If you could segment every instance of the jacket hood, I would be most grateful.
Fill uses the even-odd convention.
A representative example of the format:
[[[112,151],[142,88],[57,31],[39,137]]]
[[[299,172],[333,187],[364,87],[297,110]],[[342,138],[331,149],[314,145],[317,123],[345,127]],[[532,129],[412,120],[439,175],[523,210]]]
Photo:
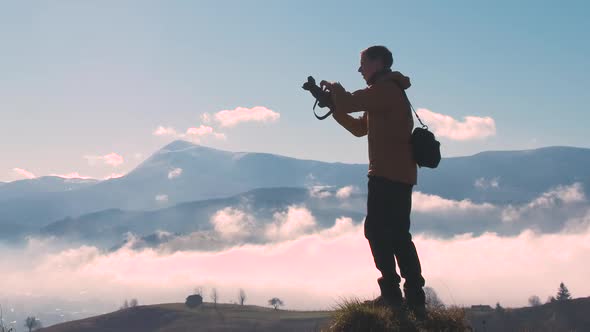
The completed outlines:
[[[409,88],[411,86],[410,79],[409,77],[404,75],[398,71],[394,71],[385,74],[384,80],[392,80],[399,84],[404,90]]]

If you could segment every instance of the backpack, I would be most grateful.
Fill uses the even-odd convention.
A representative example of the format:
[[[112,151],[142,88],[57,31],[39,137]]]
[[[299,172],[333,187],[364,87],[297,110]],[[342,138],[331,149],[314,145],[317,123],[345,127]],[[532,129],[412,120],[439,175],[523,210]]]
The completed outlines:
[[[437,168],[441,160],[440,146],[440,142],[436,140],[435,135],[428,130],[428,126],[423,123],[411,104],[404,89],[398,84],[410,108],[416,116],[422,127],[417,127],[413,130],[410,141],[412,145],[412,149],[414,158],[419,167]]]

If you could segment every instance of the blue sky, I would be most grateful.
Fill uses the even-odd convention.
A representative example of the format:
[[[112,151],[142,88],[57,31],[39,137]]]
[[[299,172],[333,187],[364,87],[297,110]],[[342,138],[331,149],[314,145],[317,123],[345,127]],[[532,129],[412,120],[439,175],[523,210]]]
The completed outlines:
[[[467,1],[441,2],[436,1],[352,3],[333,1],[209,1],[205,2],[121,1],[25,1],[15,2],[1,1],[0,6],[0,125],[1,137],[0,181],[13,181],[24,177],[13,169],[20,168],[37,176],[76,173],[97,178],[125,173],[175,137],[153,135],[158,127],[173,128],[179,133],[202,125],[224,135],[225,140],[208,134],[199,139],[203,145],[234,151],[268,152],[306,159],[367,163],[366,138],[355,138],[331,119],[316,121],[311,112],[312,98],[300,88],[307,76],[341,82],[349,91],[365,87],[357,68],[360,50],[378,43],[389,47],[394,56],[394,68],[411,77],[413,85],[407,92],[416,108],[423,108],[450,121],[453,129],[470,130],[466,115],[485,120],[494,127],[488,134],[461,139],[442,133],[440,137],[444,156],[468,155],[487,150],[512,150],[558,145],[589,147],[586,131],[590,64],[588,5],[580,0],[563,3],[533,1],[481,3]],[[260,106],[280,116],[272,121],[250,121],[224,127],[220,122],[204,122],[201,115]],[[105,156],[115,153],[124,162],[110,162]]]

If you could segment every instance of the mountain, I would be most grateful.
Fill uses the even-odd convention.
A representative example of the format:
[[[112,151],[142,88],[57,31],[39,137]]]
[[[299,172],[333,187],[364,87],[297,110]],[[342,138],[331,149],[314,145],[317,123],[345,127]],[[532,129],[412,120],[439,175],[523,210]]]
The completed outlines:
[[[55,221],[68,217],[74,218],[89,213],[110,209],[135,210],[155,210],[185,202],[227,197],[258,188],[273,187],[308,187],[314,185],[327,185],[335,187],[353,185],[365,193],[367,165],[357,164],[331,163],[298,159],[264,153],[231,152],[214,149],[179,140],[166,145],[125,176],[82,186],[75,190],[37,193],[28,195],[13,195],[9,198],[0,200],[0,237],[4,239],[17,237]],[[554,187],[579,182],[588,189],[590,184],[590,149],[567,147],[549,147],[534,150],[514,151],[491,151],[465,157],[444,158],[437,169],[420,168],[418,182],[415,190],[457,200],[469,199],[475,202],[488,202],[501,204],[528,202]]]
[[[257,188],[268,187],[305,187],[317,183],[336,186],[355,185],[362,188],[366,185],[366,165],[356,164],[330,163],[298,159],[262,153],[227,152],[197,145],[184,141],[174,141],[158,151],[132,171],[123,177],[107,180],[73,191],[43,193],[0,200],[0,236],[7,238],[21,235],[27,230],[33,229],[68,216],[75,217],[88,213],[113,208],[129,210],[151,210],[173,205],[182,202],[226,197]]]
[[[249,213],[262,226],[273,221],[274,213],[287,211],[289,206],[305,206],[315,217],[319,227],[324,228],[331,227],[337,218],[345,216],[351,218],[356,222],[361,222],[364,217],[365,195],[352,195],[344,205],[342,200],[333,196],[320,199],[313,197],[309,190],[302,188],[263,188],[253,190],[226,198],[213,199],[182,203],[169,207],[151,211],[125,211],[118,209],[110,209],[80,216],[76,218],[68,217],[54,222],[42,228],[40,234],[44,236],[54,236],[70,242],[99,246],[103,248],[119,247],[126,239],[126,233],[130,232],[149,244],[157,244],[161,241],[159,231],[181,235],[185,235],[195,232],[212,232],[211,217],[218,211],[228,207]],[[224,243],[218,243],[214,246],[203,243],[204,249],[213,250]],[[254,243],[260,240],[252,237],[249,242]]]
[[[54,176],[46,176],[37,178],[19,180],[6,183],[0,183],[0,200],[4,200],[42,193],[64,192],[65,191],[75,190],[95,184],[99,182],[99,180],[93,179],[70,179]]]
[[[229,196],[256,188],[273,187],[304,187],[315,182],[337,186],[365,183],[363,176],[366,171],[366,165],[358,164],[354,165],[304,160],[263,153],[227,152],[197,145],[184,141],[174,141],[154,154],[121,180],[117,185],[124,187],[142,186],[146,196],[137,199],[131,207],[136,208],[153,207],[154,197],[159,194],[167,194],[169,202],[178,202]],[[151,186],[146,186],[147,181]]]
[[[443,159],[437,169],[421,168],[416,190],[456,200],[469,199],[475,202],[508,203],[521,203],[529,201],[551,188],[561,185],[569,185],[575,182],[581,182],[584,188],[590,188],[590,155],[590,149],[570,147],[547,147],[532,150],[512,151],[491,151],[478,153],[472,156],[447,158]]]

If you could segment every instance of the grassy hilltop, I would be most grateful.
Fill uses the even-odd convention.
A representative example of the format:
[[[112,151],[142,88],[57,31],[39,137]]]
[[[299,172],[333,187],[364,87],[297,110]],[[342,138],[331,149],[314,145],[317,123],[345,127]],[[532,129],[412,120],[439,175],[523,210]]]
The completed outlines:
[[[125,309],[102,315],[55,325],[39,330],[43,332],[126,332],[227,331],[312,331],[323,332],[354,331],[415,331],[419,332],[438,331],[512,331],[590,331],[590,297],[540,305],[541,306],[496,310],[485,310],[453,307],[445,309],[430,309],[427,321],[417,322],[413,316],[383,308],[366,305],[357,300],[345,300],[332,311],[304,311],[278,310],[251,305],[219,304],[205,303],[194,309],[187,308],[183,303],[173,303],[141,306]]]
[[[56,325],[40,330],[44,332],[72,332],[77,331],[100,332],[137,332],[208,331],[370,331],[438,331],[441,326],[455,327],[462,326],[464,315],[460,309],[451,309],[447,311],[438,311],[424,324],[417,324],[412,316],[405,318],[387,309],[365,305],[353,301],[344,303],[337,311],[302,311],[278,310],[251,305],[219,304],[205,303],[193,310],[180,303],[176,303],[141,306],[125,309],[102,315]]]

